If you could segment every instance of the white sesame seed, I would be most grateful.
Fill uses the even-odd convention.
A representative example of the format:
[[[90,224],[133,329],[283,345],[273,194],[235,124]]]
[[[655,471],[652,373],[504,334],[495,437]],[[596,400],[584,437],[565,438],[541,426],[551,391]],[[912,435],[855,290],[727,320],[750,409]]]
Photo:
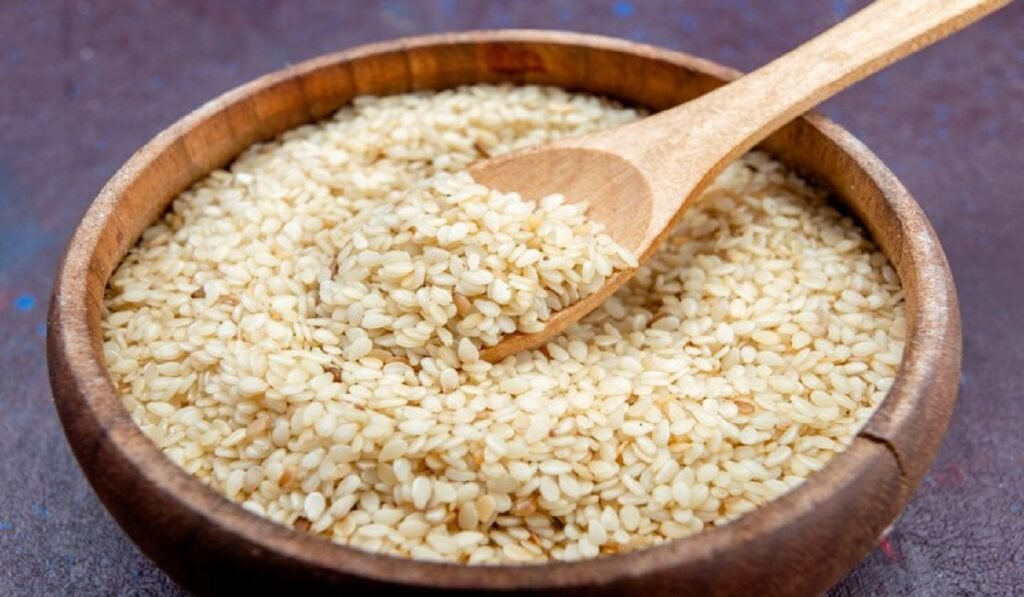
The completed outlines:
[[[353,341],[345,350],[344,355],[347,360],[357,360],[370,353],[373,348],[373,342],[367,337],[361,337]]]
[[[241,393],[245,396],[253,396],[261,394],[266,391],[269,387],[264,380],[253,377],[248,377],[241,380],[238,386]]]
[[[419,510],[425,509],[430,498],[432,490],[432,484],[428,478],[420,476],[415,478],[412,484],[411,494],[414,507]]]
[[[323,494],[316,492],[312,492],[306,496],[303,504],[303,508],[306,518],[312,521],[318,520],[324,512],[326,507],[326,502]]]
[[[545,474],[555,476],[569,473],[572,469],[568,463],[562,461],[548,460],[541,463],[539,467],[540,471]]]

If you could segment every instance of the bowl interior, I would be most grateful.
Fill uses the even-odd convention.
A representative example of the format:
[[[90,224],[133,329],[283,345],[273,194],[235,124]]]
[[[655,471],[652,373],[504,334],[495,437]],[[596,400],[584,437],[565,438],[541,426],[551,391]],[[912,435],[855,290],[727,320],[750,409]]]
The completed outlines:
[[[223,166],[254,142],[269,139],[289,128],[328,116],[356,95],[396,93],[478,82],[536,83],[601,94],[657,111],[703,94],[736,75],[734,71],[682,54],[611,39],[557,32],[504,31],[432,36],[369,46],[317,59],[259,79],[213,100],[160,134],[133,156],[102,190],[73,237],[53,290],[48,341],[51,382],[69,441],[98,494],[124,528],[149,556],[187,587],[204,590],[283,586],[314,589],[336,586],[435,589],[566,589],[671,591],[685,581],[688,592],[722,591],[795,592],[820,591],[840,578],[869,550],[876,537],[900,512],[933,457],[949,417],[959,374],[959,320],[953,287],[941,248],[921,210],[890,172],[852,135],[818,115],[791,122],[761,147],[827,189],[865,225],[898,271],[908,300],[909,339],[900,373],[886,401],[848,448],[802,486],[730,524],[646,550],[571,564],[478,567],[420,562],[369,554],[298,532],[249,514],[177,468],[141,433],[119,402],[103,364],[100,322],[105,284],[123,256],[176,195],[213,169]]]

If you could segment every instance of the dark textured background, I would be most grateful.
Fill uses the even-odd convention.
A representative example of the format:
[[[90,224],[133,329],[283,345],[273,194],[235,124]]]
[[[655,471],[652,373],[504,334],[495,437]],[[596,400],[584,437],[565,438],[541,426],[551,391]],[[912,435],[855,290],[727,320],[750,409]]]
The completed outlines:
[[[258,75],[324,53],[375,40],[420,33],[478,28],[541,27],[602,33],[679,49],[747,70],[801,42],[857,9],[864,1],[810,0],[777,2],[746,0],[539,2],[430,1],[336,2],[139,0],[119,2],[0,0],[0,594],[180,594],[180,590],[132,546],[93,495],[65,443],[47,385],[43,342],[46,303],[52,276],[70,231],[105,180],[150,137],[204,101]],[[893,169],[924,207],[945,246],[961,294],[965,358],[959,401],[941,455],[903,517],[879,546],[833,593],[839,595],[1021,594],[1024,587],[1024,353],[1020,340],[1024,319],[1024,204],[1024,4],[1018,4],[870,79],[825,105],[823,111],[859,136]]]

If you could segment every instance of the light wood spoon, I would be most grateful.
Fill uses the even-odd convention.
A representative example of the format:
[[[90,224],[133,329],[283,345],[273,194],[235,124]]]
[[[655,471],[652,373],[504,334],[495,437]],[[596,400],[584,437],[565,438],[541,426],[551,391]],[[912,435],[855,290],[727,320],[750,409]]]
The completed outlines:
[[[588,217],[605,225],[609,236],[632,250],[642,264],[651,257],[679,219],[687,206],[727,165],[794,118],[843,89],[890,64],[962,28],[1006,4],[1011,0],[878,0],[817,37],[759,69],[694,100],[624,126],[507,154],[475,164],[469,171],[477,182],[505,192],[516,192],[530,200],[561,192],[568,201],[588,201]],[[597,292],[552,315],[541,332],[512,334],[480,352],[484,359],[495,363],[514,353],[538,346],[591,311],[632,277],[636,269],[617,270]]]

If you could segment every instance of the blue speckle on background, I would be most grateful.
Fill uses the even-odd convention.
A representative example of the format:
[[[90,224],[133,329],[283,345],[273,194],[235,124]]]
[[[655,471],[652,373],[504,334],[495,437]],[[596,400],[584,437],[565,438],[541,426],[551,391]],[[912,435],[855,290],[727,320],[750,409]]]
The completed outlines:
[[[723,61],[728,65],[737,63],[741,57],[739,53],[736,48],[731,45],[723,47],[720,51],[721,56],[723,57]]]
[[[13,529],[13,523],[12,523],[8,521],[0,521],[0,531],[8,531]]]
[[[944,122],[948,121],[950,114],[950,108],[948,104],[944,102],[940,102],[935,105],[934,110],[934,115],[935,119],[939,122]]]
[[[23,294],[16,298],[13,304],[14,304],[15,309],[25,312],[32,310],[35,305],[35,298],[29,294]]]
[[[995,98],[998,94],[996,85],[990,80],[986,79],[983,83],[981,89],[981,93],[984,98],[989,99]]]
[[[698,27],[698,21],[693,15],[685,14],[676,19],[679,26],[684,32],[691,33],[695,32]]]
[[[457,3],[456,0],[441,0],[440,4],[440,8],[443,13],[448,16],[451,16],[456,14]]]
[[[627,37],[635,41],[649,43],[652,41],[653,37],[649,28],[645,27],[635,27],[630,29]]]
[[[36,517],[45,519],[49,517],[49,512],[47,508],[41,504],[33,503],[31,508],[33,513]]]
[[[631,17],[635,12],[635,7],[632,1],[626,0],[617,0],[612,6],[612,11],[615,16],[621,18]]]
[[[833,0],[831,8],[832,8],[833,17],[837,20],[842,20],[850,14],[850,6],[847,0]]]
[[[487,15],[490,26],[501,28],[514,26],[516,23],[511,14],[500,5],[496,5],[500,7]]]
[[[20,62],[22,55],[21,51],[15,50],[9,50],[6,54],[6,58],[7,62],[14,64]]]
[[[408,11],[407,6],[403,3],[392,1],[385,1],[382,6],[383,10],[396,16],[401,15],[405,15]]]
[[[36,327],[36,331],[37,335],[41,337],[45,337],[47,333],[47,325],[44,323],[39,323]]]
[[[757,16],[758,11],[754,6],[752,0],[733,0],[731,3],[734,11],[746,22],[751,22],[758,17]]]

